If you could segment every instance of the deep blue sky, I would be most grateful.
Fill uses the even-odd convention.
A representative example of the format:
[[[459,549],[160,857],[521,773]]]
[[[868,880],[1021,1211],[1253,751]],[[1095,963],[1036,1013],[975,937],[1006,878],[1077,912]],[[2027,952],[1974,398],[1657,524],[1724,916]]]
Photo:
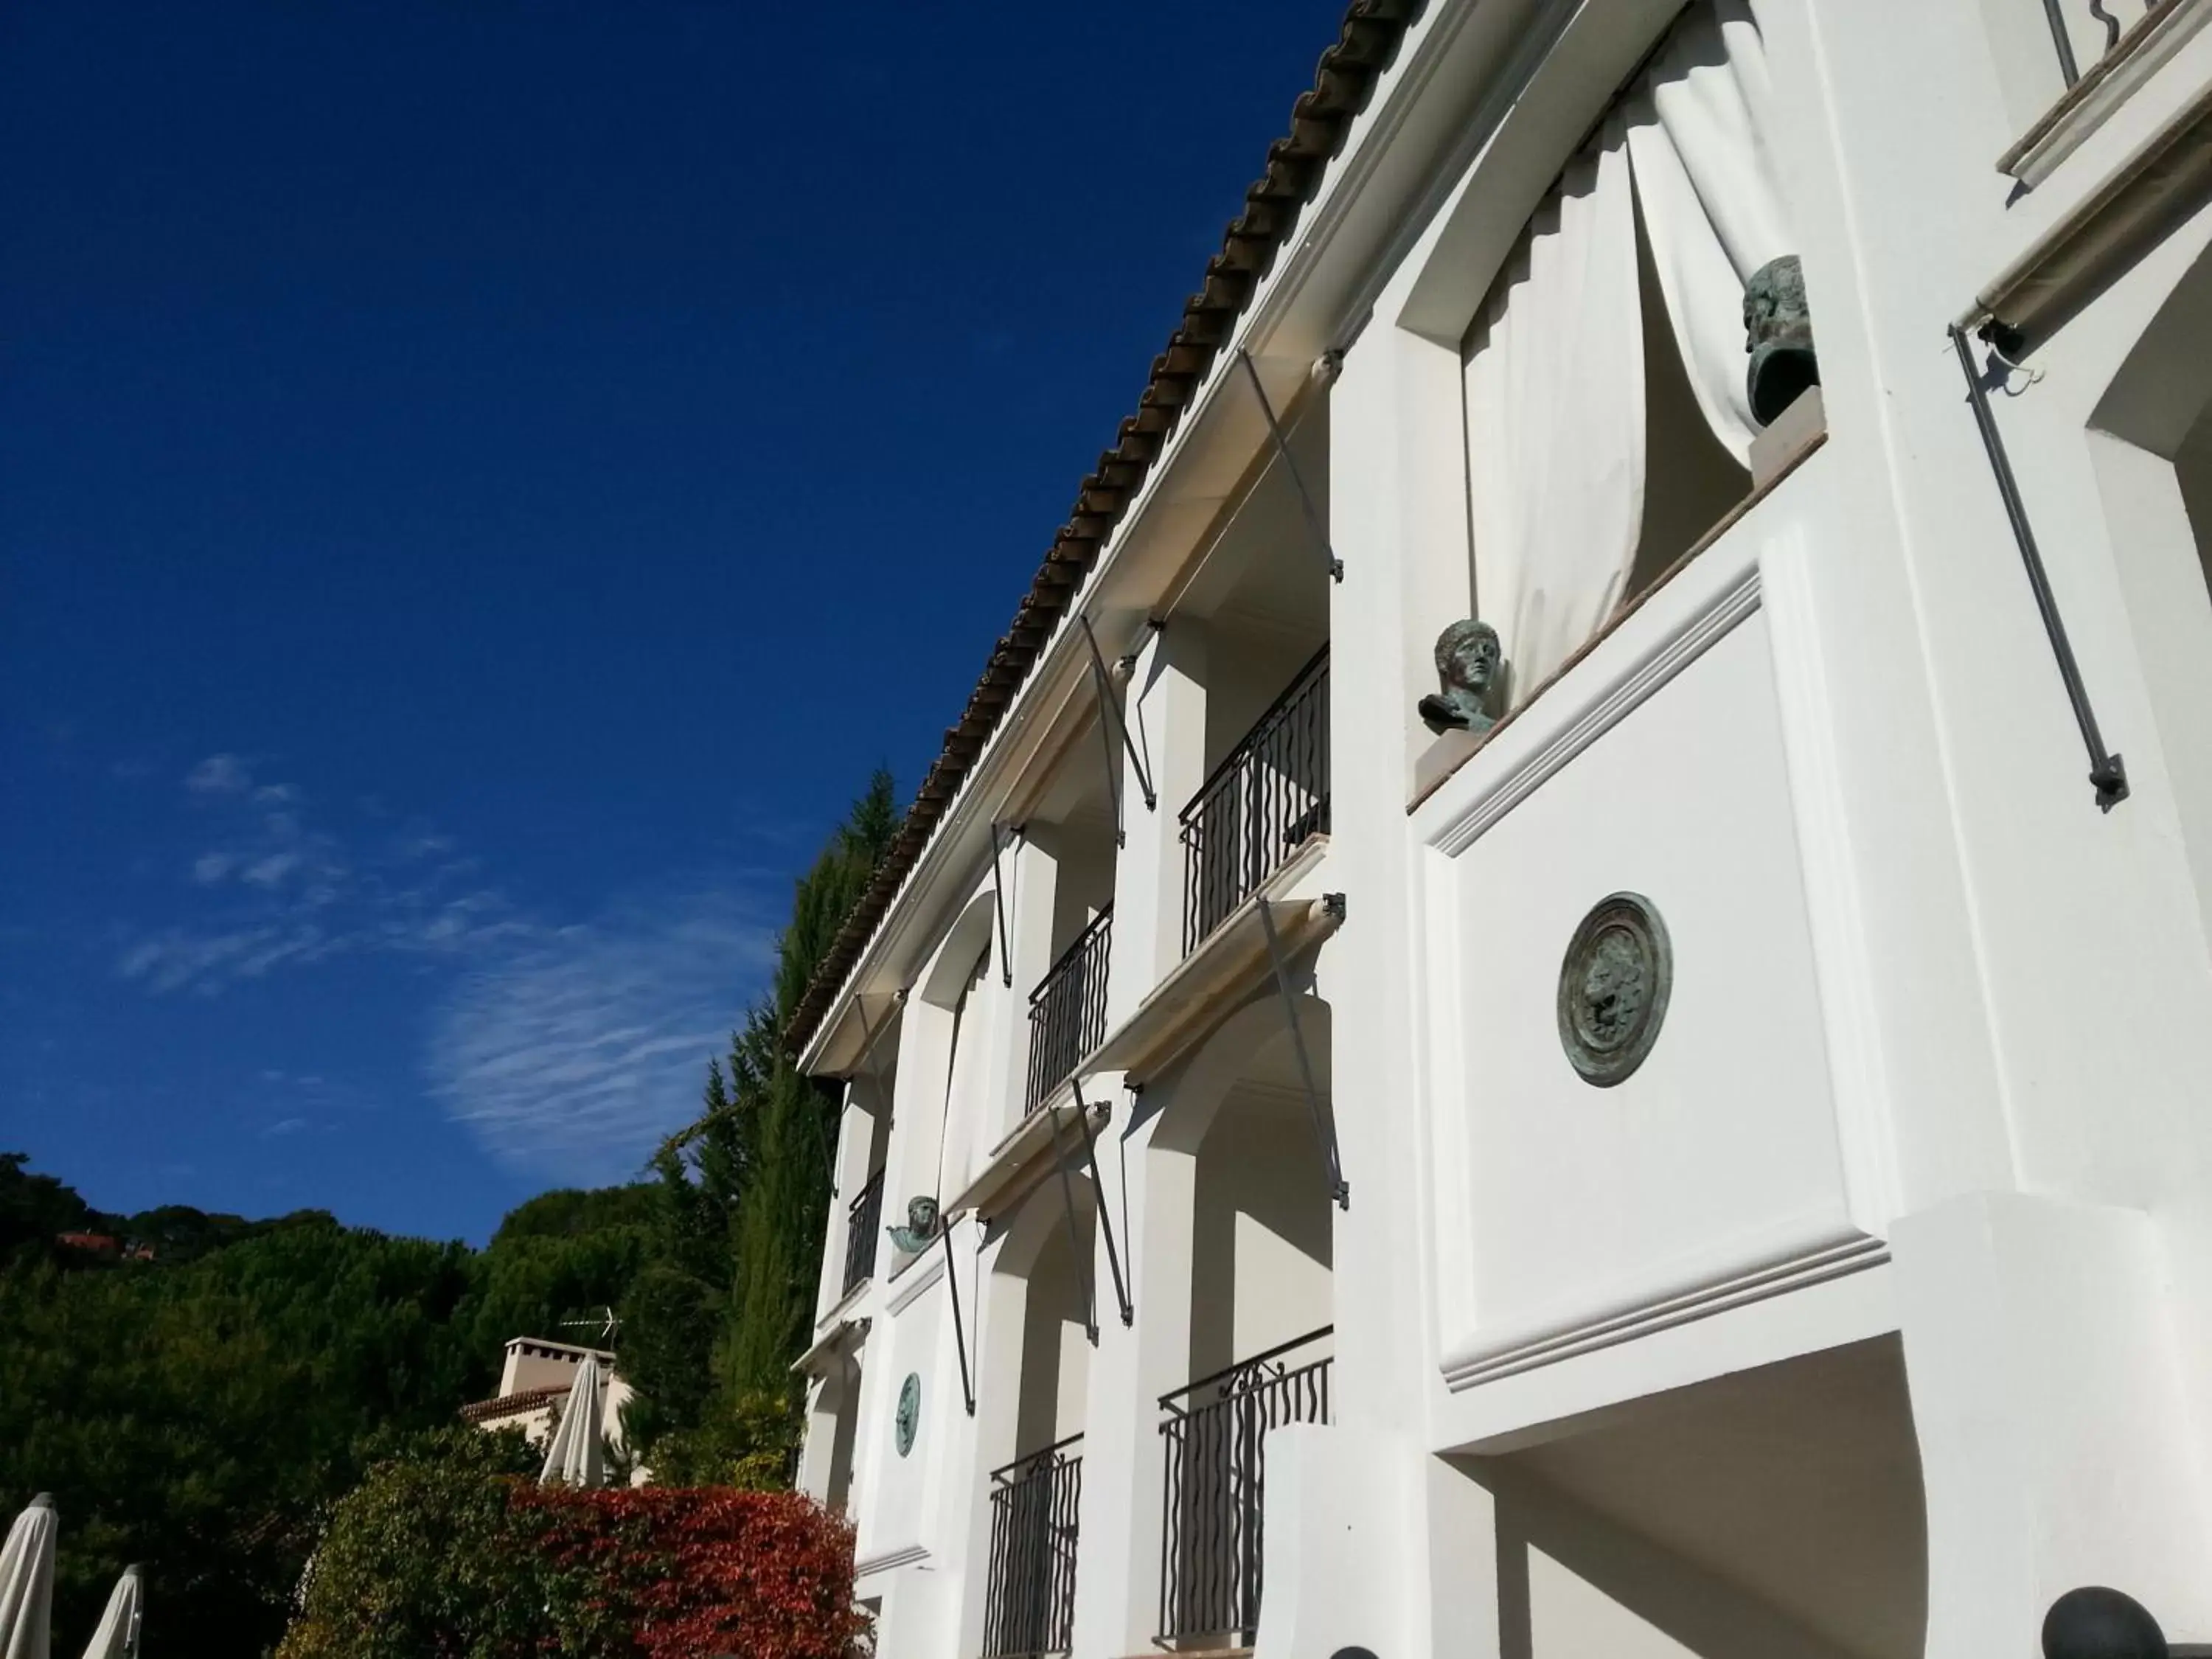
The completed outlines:
[[[550,1183],[621,1178],[694,1105],[703,1062],[754,994],[793,877],[879,761],[911,791],[1095,456],[1108,441],[1337,22],[1339,0],[955,8],[884,0],[817,9],[691,0],[12,0],[0,9],[0,1139],[110,1208],[175,1201],[260,1214],[312,1205],[385,1229],[483,1238],[507,1206]]]

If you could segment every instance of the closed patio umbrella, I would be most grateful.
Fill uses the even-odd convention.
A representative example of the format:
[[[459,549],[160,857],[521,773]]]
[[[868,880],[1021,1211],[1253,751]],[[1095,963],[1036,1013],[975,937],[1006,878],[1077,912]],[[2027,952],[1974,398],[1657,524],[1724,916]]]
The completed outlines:
[[[605,1483],[605,1449],[600,1433],[601,1376],[597,1358],[587,1353],[579,1364],[549,1445],[540,1484],[560,1484],[595,1488]]]
[[[113,1589],[100,1622],[84,1655],[84,1659],[138,1659],[143,1594],[141,1567],[134,1563],[127,1567]]]
[[[0,1548],[0,1659],[50,1659],[50,1617],[58,1519],[50,1494],[40,1493],[16,1519]]]

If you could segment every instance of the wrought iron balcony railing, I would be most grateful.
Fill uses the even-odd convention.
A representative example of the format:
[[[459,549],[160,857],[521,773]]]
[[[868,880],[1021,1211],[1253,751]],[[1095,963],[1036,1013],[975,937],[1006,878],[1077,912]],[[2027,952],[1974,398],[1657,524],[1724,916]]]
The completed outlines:
[[[2063,80],[2070,89],[2087,70],[2118,46],[2128,28],[2140,20],[2126,15],[2138,11],[2142,18],[2175,9],[2186,0],[2042,0]]]
[[[1025,1111],[1034,1111],[1104,1037],[1108,973],[1111,933],[1110,906],[1089,924],[1060,956],[1032,993],[1030,1003],[1030,1036]]]
[[[842,1294],[848,1294],[873,1273],[880,1224],[884,1173],[880,1168],[871,1176],[848,1207],[848,1222]]]
[[[1065,1653],[1071,1646],[1082,1467],[1079,1434],[992,1472],[992,1530],[985,1612],[984,1659],[1035,1659],[1036,1656]]]
[[[1179,817],[1185,864],[1184,952],[1188,953],[1259,887],[1311,836],[1328,831],[1329,822],[1329,656],[1324,646],[1206,780]]]
[[[1266,1437],[1271,1430],[1291,1422],[1328,1423],[1332,1356],[1289,1358],[1333,1334],[1333,1327],[1324,1327],[1161,1397],[1166,1459],[1159,1641],[1215,1635],[1249,1643],[1256,1631],[1261,1595],[1262,1533]]]

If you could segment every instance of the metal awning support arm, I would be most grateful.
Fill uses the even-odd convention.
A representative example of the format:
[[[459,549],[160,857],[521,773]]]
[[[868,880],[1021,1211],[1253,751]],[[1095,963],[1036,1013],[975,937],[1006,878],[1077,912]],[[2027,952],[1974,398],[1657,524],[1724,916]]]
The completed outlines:
[[[1100,707],[1102,739],[1104,744],[1107,773],[1118,842],[1125,842],[1121,822],[1119,759],[1125,753],[1135,773],[1148,811],[1157,811],[1158,797],[1147,768],[1133,740],[1123,713],[1114,697],[1113,690],[1089,617],[1078,615],[1086,639]]]
[[[1001,827],[995,820],[988,826],[992,846],[992,868],[999,952],[1004,987],[1010,989],[1013,984],[1000,866]]]
[[[1080,1091],[1079,1078],[1070,1079],[1078,1123],[1082,1133],[1086,1160],[1093,1183],[1099,1224],[1103,1230],[1121,1322],[1127,1328],[1133,1325],[1133,1309],[1126,1285],[1095,1151],[1095,1141],[1088,1121],[1088,1105]]]
[[[1249,352],[1240,346],[1237,355],[1264,414],[1274,448],[1287,470],[1298,498],[1302,511],[1316,547],[1324,560],[1333,580],[1341,583],[1344,573],[1343,562],[1334,552],[1327,532],[1288,445],[1286,437]]]
[[[975,1413],[976,1407],[964,1336],[964,1328],[958,1295],[957,1266],[950,1240],[951,1224],[949,1221],[940,1228],[940,1237],[944,1243],[946,1263],[945,1272],[954,1322],[966,1413],[972,1418]]]
[[[1315,1131],[1326,1163],[1332,1197],[1340,1209],[1349,1209],[1349,1188],[1342,1174],[1338,1146],[1328,1110],[1321,1100],[1298,1018],[1296,1001],[1267,898],[1261,895],[1255,898],[1276,985],[1282,1000],[1297,1063],[1313,1118]]]
[[[1048,1143],[1057,1168],[1062,1191],[1067,1230],[1083,1291],[1085,1322],[1087,1339],[1095,1348],[1098,1340],[1091,1260],[1082,1245],[1075,1217],[1072,1180],[1067,1170],[1066,1158],[1060,1154],[1057,1097],[1048,1108],[1052,1133]]]
[[[2106,812],[2129,795],[2130,788],[2123,759],[2106,747],[2091,704],[1997,426],[1963,327],[1954,321],[1948,329],[1967,386],[1970,405],[2090,763],[2089,776],[2100,809]]]

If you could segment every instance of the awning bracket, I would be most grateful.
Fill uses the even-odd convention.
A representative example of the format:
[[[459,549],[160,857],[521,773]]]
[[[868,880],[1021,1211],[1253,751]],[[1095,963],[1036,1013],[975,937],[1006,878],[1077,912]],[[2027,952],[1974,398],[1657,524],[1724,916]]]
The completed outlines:
[[[1101,711],[1101,732],[1103,743],[1109,793],[1116,830],[1117,844],[1127,844],[1121,817],[1119,760],[1124,753],[1134,770],[1148,811],[1157,811],[1158,799],[1148,769],[1131,738],[1127,721],[1116,700],[1089,618],[1078,615],[1086,639]],[[1120,739],[1117,754],[1116,734]]]
[[[2089,776],[2100,810],[2107,812],[2129,796],[2130,787],[2122,757],[2106,747],[2084,684],[2000,433],[1990,409],[1981,372],[1976,367],[1965,330],[1954,321],[1948,329],[1968,389],[1969,403],[2053,654],[2090,763]]]
[[[1095,1141],[1088,1121],[1089,1108],[1080,1091],[1079,1079],[1071,1079],[1078,1123],[1082,1133],[1085,1156],[1097,1199],[1097,1212],[1103,1234],[1121,1322],[1127,1328],[1133,1325],[1133,1310],[1121,1268],[1109,1210],[1107,1206],[1095,1150]]]
[[[1340,1209],[1349,1209],[1349,1188],[1342,1173],[1337,1143],[1328,1109],[1321,1100],[1298,1017],[1296,1000],[1267,899],[1263,896],[1255,896],[1274,980],[1283,1004],[1297,1060],[1314,1122],[1315,1132],[1326,1163],[1332,1198]]]
[[[996,919],[999,954],[1004,986],[1010,989],[1013,984],[1003,891],[1003,884],[1000,866],[1001,827],[995,820],[988,826],[992,847],[993,893]]]
[[[1261,407],[1276,452],[1285,466],[1296,491],[1306,524],[1334,580],[1341,583],[1344,574],[1343,562],[1334,554],[1326,529],[1288,445],[1286,437],[1249,352],[1240,346],[1237,355]]]
[[[1085,1333],[1090,1344],[1095,1347],[1098,1340],[1091,1258],[1084,1249],[1076,1220],[1073,1182],[1059,1146],[1060,1129],[1056,1095],[1048,1109],[1051,1131],[1048,1145],[1057,1169],[1062,1191],[1068,1235],[1083,1292]]]
[[[957,1288],[957,1269],[951,1243],[951,1224],[948,1221],[940,1230],[940,1237],[944,1243],[946,1264],[945,1273],[954,1322],[966,1413],[972,1418],[975,1413],[976,1407],[964,1336],[964,1330]]]

